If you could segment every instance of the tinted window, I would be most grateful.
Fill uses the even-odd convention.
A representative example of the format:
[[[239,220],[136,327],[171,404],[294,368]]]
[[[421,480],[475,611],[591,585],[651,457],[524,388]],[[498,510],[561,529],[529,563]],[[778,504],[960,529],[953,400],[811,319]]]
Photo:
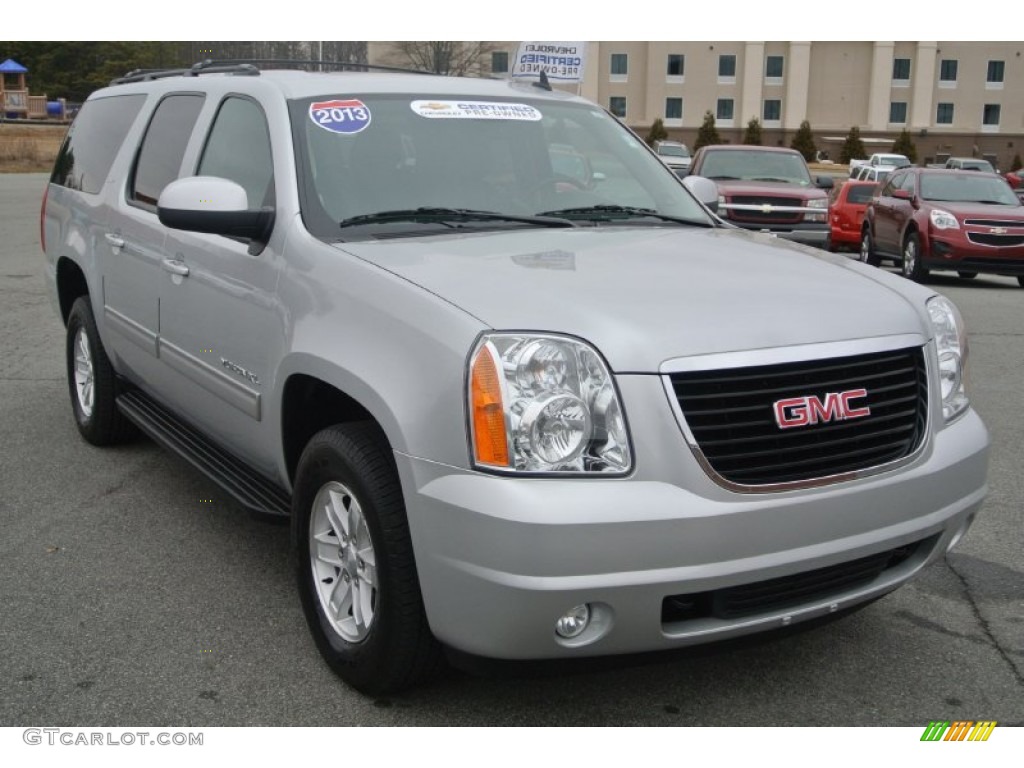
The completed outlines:
[[[273,170],[270,140],[265,117],[259,106],[250,100],[236,97],[226,99],[220,107],[208,137],[198,169],[198,174],[221,177],[237,182],[244,188],[247,194],[249,207],[254,208],[273,204]]]
[[[885,196],[891,196],[894,189],[898,188],[905,178],[907,174],[894,174],[883,187],[880,193]]]
[[[847,198],[849,203],[866,204],[871,198],[876,189],[875,185],[856,185],[849,188]]]
[[[775,78],[779,78],[783,77],[784,60],[784,56],[766,56],[766,69],[765,73],[766,77]]]
[[[910,76],[911,60],[908,58],[894,58],[893,63],[893,80],[909,80]]]
[[[145,94],[116,96],[88,101],[83,105],[71,127],[56,160],[51,179],[52,183],[95,194],[99,192],[106,179],[119,148],[145,100]]]
[[[178,177],[184,152],[204,100],[204,96],[192,94],[171,95],[160,102],[146,131],[135,170],[131,198],[139,202],[155,205],[164,187]]]

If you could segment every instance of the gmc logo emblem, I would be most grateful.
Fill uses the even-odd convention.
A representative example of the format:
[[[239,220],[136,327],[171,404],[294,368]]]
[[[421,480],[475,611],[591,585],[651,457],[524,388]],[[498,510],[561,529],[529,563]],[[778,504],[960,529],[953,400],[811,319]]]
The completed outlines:
[[[837,393],[827,393],[823,401],[814,395],[778,400],[773,405],[775,418],[780,430],[816,424],[822,422],[840,421],[870,416],[871,412],[869,407],[854,407],[851,401],[866,397],[867,393],[866,388]]]

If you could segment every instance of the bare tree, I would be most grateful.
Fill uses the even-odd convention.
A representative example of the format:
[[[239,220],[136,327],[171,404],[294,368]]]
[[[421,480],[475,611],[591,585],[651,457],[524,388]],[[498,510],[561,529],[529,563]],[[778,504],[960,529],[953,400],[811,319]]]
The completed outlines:
[[[389,57],[396,66],[404,66],[445,75],[479,74],[488,70],[483,66],[483,58],[494,50],[494,45],[483,42],[437,41],[402,41],[394,44],[394,53]]]

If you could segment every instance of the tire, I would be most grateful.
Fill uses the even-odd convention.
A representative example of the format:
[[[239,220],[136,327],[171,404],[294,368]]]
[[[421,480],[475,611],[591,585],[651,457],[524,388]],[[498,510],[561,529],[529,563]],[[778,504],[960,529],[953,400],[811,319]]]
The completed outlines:
[[[881,259],[874,251],[874,247],[869,228],[865,227],[862,232],[859,256],[860,261],[871,266],[879,267],[881,263]]]
[[[903,246],[902,261],[901,267],[903,276],[916,282],[925,282],[929,272],[922,265],[920,238],[916,232],[909,232],[905,238]]]
[[[401,489],[390,447],[376,424],[358,423],[332,426],[316,434],[307,445],[298,463],[292,509],[293,541],[300,598],[307,622],[323,659],[344,681],[366,695],[393,693],[426,680],[442,668],[442,648],[430,632],[423,605]]]
[[[958,276],[963,279],[972,279],[977,277],[978,273],[970,271],[958,271]]]
[[[136,436],[137,429],[120,411],[115,402],[120,389],[116,374],[106,354],[98,333],[89,298],[81,295],[74,303],[68,317],[66,345],[66,364],[70,396],[74,418],[79,432],[91,444],[101,446],[122,443]]]

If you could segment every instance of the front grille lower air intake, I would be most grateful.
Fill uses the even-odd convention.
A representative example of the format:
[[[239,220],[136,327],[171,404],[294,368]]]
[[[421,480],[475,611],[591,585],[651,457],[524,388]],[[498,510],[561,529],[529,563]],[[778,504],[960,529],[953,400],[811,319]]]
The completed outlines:
[[[921,347],[855,356],[761,366],[670,374],[669,378],[690,434],[712,470],[731,484],[753,486],[797,482],[850,473],[895,461],[914,453],[924,437],[927,421],[927,375]],[[781,400],[811,396],[825,403],[829,394],[861,390],[868,393],[855,401],[858,408],[870,408],[870,416],[845,420],[820,418],[817,423],[782,430],[776,420],[775,403]]]

